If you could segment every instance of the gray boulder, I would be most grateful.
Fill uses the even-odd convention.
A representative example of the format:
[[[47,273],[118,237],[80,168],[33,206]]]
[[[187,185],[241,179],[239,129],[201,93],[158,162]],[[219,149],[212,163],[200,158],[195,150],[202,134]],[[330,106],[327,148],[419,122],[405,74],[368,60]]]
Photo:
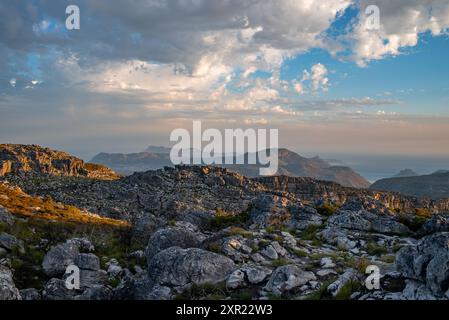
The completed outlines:
[[[277,295],[281,295],[289,293],[289,292],[306,284],[310,281],[316,280],[315,275],[311,272],[305,271],[301,269],[295,265],[286,265],[277,268],[273,273],[270,278],[264,289]]]
[[[406,278],[418,281],[426,286],[432,294],[438,297],[443,297],[449,288],[449,232],[444,232],[431,235],[425,237],[420,240],[417,245],[404,247],[397,254],[395,265],[396,269]]]
[[[418,231],[418,234],[422,235],[426,235],[435,233],[440,232],[444,232],[449,231],[449,216],[445,215],[434,214],[431,218],[426,221]]]
[[[100,262],[99,258],[95,255],[91,253],[81,253],[76,257],[74,262],[76,266],[77,266],[81,269],[96,271],[100,269]]]
[[[13,275],[10,269],[4,266],[0,265],[0,301],[3,300],[21,300],[21,296],[19,291],[16,287],[13,280]]]
[[[149,240],[148,245],[146,249],[146,256],[148,261],[152,259],[154,255],[163,250],[171,247],[175,246],[183,248],[194,248],[200,246],[205,237],[201,233],[195,232],[188,228],[176,227],[172,227],[170,228],[160,229],[153,234]]]
[[[20,294],[22,298],[22,300],[30,301],[41,300],[41,296],[38,290],[34,288],[28,288],[30,289],[26,289],[20,290]]]
[[[339,210],[335,215],[331,216],[328,220],[328,225],[347,229],[364,231],[368,231],[372,229],[372,223],[361,213],[366,213],[367,216],[369,213],[364,211],[356,212],[351,211]]]
[[[20,251],[18,252],[25,253],[23,241],[22,240],[18,240],[15,236],[5,233],[0,233],[0,247],[5,249],[9,251],[16,249]]]
[[[14,222],[14,218],[9,212],[7,209],[0,205],[0,223],[5,223],[3,224],[12,225]]]
[[[347,269],[343,274],[339,276],[337,280],[332,283],[328,286],[327,291],[329,293],[333,296],[335,297],[344,286],[351,281],[357,281],[357,274],[355,270],[353,269]]]
[[[66,241],[65,243],[59,244],[51,248],[44,257],[42,265],[44,272],[49,276],[59,276],[65,273],[67,266],[74,264],[80,253],[80,251],[94,251],[94,246],[86,239],[79,238],[75,238]],[[87,259],[82,257],[81,259]]]
[[[171,287],[180,287],[191,284],[217,283],[225,280],[230,273],[235,269],[235,265],[232,260],[224,256],[200,249],[195,248],[183,249],[179,247],[172,247],[158,253],[150,261],[148,267],[148,273],[150,281],[154,284]]]

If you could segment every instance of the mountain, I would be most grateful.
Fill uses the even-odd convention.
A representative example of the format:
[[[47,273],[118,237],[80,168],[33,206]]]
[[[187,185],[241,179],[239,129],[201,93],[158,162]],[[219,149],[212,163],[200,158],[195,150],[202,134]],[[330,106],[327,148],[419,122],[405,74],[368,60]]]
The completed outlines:
[[[170,148],[162,146],[150,146],[146,148],[144,152],[154,153],[165,154],[169,154],[171,150]]]
[[[214,166],[191,166],[184,165],[137,173],[116,179],[89,178],[66,168],[11,170],[0,178],[0,299],[45,300],[224,299],[300,299],[410,300],[429,299],[447,299],[447,285],[449,277],[444,266],[448,265],[449,220],[445,214],[449,209],[449,199],[439,200],[411,197],[397,193],[345,187],[333,182],[304,177],[278,176],[250,178],[225,168]],[[364,290],[367,262],[385,271],[379,291]],[[78,266],[80,285],[77,290],[67,290],[67,269]],[[15,148],[14,156],[30,164],[31,169],[43,161],[35,161],[26,146]],[[73,158],[65,153],[30,145],[31,150],[45,151],[47,161]],[[282,159],[297,162],[297,155],[286,153]],[[417,261],[427,261],[416,270]]]
[[[371,189],[399,192],[408,195],[423,197],[428,197],[434,199],[449,198],[449,172],[444,170],[440,170],[432,174],[407,177],[399,177],[383,179],[377,181],[370,186]]]
[[[4,176],[11,173],[31,172],[36,173],[45,173],[63,176],[75,176],[108,180],[118,179],[120,177],[115,172],[105,166],[93,163],[86,163],[82,160],[66,153],[35,145],[5,144],[0,144],[0,176]]]
[[[162,168],[165,166],[172,166],[172,163],[170,159],[169,154],[165,153],[142,152],[138,153],[132,153],[128,154],[118,153],[100,153],[92,158],[90,162],[102,164],[111,168],[121,174],[128,175],[134,172],[140,172]]]
[[[393,178],[408,177],[416,176],[420,175],[411,169],[403,169],[395,175],[391,177]]]
[[[323,180],[333,181],[345,186],[361,188],[366,188],[370,185],[368,181],[348,167],[342,166],[332,166],[328,162],[317,157],[311,158],[305,158],[292,151],[283,148],[278,150],[279,168],[277,174],[282,175],[311,177]],[[101,153],[94,157],[91,161],[96,163],[100,163],[112,168],[116,171],[123,174],[129,174],[136,172],[157,169],[166,166],[172,166],[169,156],[169,154],[163,153],[141,152],[142,153],[124,154],[113,154]],[[250,177],[257,177],[259,174],[259,164],[245,164],[243,165],[224,165],[222,166]],[[249,154],[245,154],[244,157],[247,158]]]

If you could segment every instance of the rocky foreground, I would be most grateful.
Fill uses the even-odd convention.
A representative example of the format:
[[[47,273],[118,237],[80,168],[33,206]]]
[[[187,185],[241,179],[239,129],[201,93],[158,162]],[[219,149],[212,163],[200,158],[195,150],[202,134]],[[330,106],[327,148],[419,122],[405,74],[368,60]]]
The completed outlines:
[[[259,299],[379,299],[394,300],[449,299],[449,201],[409,197],[400,194],[342,187],[337,184],[307,178],[275,177],[250,179],[222,168],[181,166],[140,173],[118,179],[102,179],[76,174],[54,174],[37,170],[10,170],[1,177],[0,208],[0,299]],[[57,219],[51,215],[52,207],[36,207],[35,201],[15,201],[15,193],[6,192],[12,188],[31,199],[51,200],[54,206],[76,208],[82,213],[95,218],[97,222],[78,220]],[[73,264],[79,267],[81,274],[80,290],[70,290],[65,287],[66,267]],[[365,286],[366,268],[369,264],[380,267],[380,290],[370,290]]]

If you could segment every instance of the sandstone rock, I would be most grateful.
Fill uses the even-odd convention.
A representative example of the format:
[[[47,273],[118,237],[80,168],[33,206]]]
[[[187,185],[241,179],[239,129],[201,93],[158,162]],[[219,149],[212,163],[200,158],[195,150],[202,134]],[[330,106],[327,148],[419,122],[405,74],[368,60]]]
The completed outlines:
[[[371,230],[372,226],[371,222],[365,218],[364,218],[362,214],[358,212],[339,210],[335,215],[331,216],[328,220],[328,225],[336,226],[342,228],[354,230],[367,231]]]
[[[177,246],[183,248],[190,248],[199,247],[201,243],[204,239],[204,235],[192,231],[191,229],[178,227],[173,227],[171,228],[161,229],[155,232],[151,237],[148,243],[146,250],[146,255],[148,260],[152,260],[150,259],[159,252],[170,247]]]
[[[3,300],[21,300],[21,296],[19,291],[16,287],[13,280],[13,275],[11,271],[7,268],[1,265],[0,266],[0,301]]]
[[[44,257],[42,264],[43,269],[46,274],[50,276],[59,276],[65,273],[66,267],[74,263],[81,251],[94,251],[95,248],[89,240],[84,238],[73,238],[66,241],[65,243],[59,244],[51,248]],[[86,258],[84,256],[80,259],[92,259],[88,261],[96,260],[90,256]]]
[[[278,259],[279,257],[278,253],[277,252],[274,247],[270,244],[260,251],[261,254],[269,259],[274,260]]]
[[[0,233],[0,247],[10,251],[14,249],[20,250],[18,252],[25,253],[23,241],[22,240],[18,240],[15,236],[5,233]]]
[[[424,235],[431,234],[439,232],[444,232],[449,231],[449,217],[445,215],[439,215],[435,214],[429,219],[424,223],[418,232],[420,235]]]
[[[273,293],[277,295],[282,295],[287,293],[294,289],[298,288],[302,286],[312,280],[316,280],[315,276],[312,272],[304,271],[295,265],[286,265],[277,268],[273,273],[270,278],[266,286],[265,285],[265,290]]]
[[[444,232],[427,236],[421,239],[416,246],[408,246],[401,249],[397,255],[395,265],[397,270],[405,277],[409,279],[418,280],[427,287],[434,296],[443,297],[449,286],[449,233]],[[411,284],[414,289],[418,285]],[[412,293],[406,296],[413,296]]]
[[[217,283],[225,280],[228,275],[235,269],[235,263],[230,259],[221,255],[195,248],[183,249],[179,247],[172,247],[157,253],[149,263],[148,268],[149,278],[153,284],[158,284],[163,286],[174,287],[183,286],[190,284]]]
[[[335,267],[335,263],[333,263],[332,259],[329,257],[323,257],[320,261],[320,263],[321,267],[326,269],[333,268]]]
[[[357,280],[356,274],[355,270],[351,269],[347,269],[342,275],[340,275],[338,279],[328,286],[327,290],[331,295],[335,297],[341,289],[341,288],[345,286],[348,282]]]
[[[237,269],[229,275],[228,279],[226,280],[226,284],[227,288],[234,289],[236,289],[243,286],[245,281],[245,274],[242,270],[238,269]]]
[[[0,205],[0,223],[5,223],[3,224],[12,225],[14,222],[14,218],[9,212],[7,209]]]
[[[54,278],[52,278],[45,284],[42,295],[44,300],[71,300],[75,299],[76,295],[81,292],[74,290],[70,290],[66,288],[65,280]]]
[[[100,269],[100,263],[99,258],[95,255],[91,253],[81,253],[75,258],[75,262],[74,263],[81,269],[96,271]]]
[[[79,254],[79,248],[77,244],[73,242],[66,242],[52,247],[44,257],[42,265],[44,272],[49,276],[59,276],[65,273],[67,267],[74,263]],[[58,285],[55,280],[50,285],[50,291],[60,291],[55,287]],[[49,294],[53,296],[53,293]]]
[[[20,294],[22,298],[22,300],[33,301],[37,300],[41,300],[41,295],[37,289],[33,288],[28,288],[30,289],[26,289],[20,290]]]
[[[241,268],[241,269],[245,274],[247,278],[249,283],[254,284],[258,284],[264,281],[272,272],[272,270],[268,268],[262,266],[254,265],[247,265]]]

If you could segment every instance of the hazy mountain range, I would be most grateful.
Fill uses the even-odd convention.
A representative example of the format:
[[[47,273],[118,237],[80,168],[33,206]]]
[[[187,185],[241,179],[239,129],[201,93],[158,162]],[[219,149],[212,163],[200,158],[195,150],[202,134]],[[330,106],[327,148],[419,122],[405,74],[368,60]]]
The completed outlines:
[[[368,187],[370,183],[360,175],[349,167],[332,165],[328,162],[318,157],[309,158],[303,157],[296,153],[287,149],[282,148],[278,150],[279,158],[279,168],[277,174],[289,176],[310,177],[318,179],[336,182],[344,186],[362,188]],[[158,147],[150,146],[144,152],[127,154],[119,153],[100,153],[92,158],[91,162],[105,165],[111,168],[117,172],[126,175],[131,173],[156,169],[166,166],[172,166],[169,155],[170,149],[163,147]],[[221,165],[225,167],[249,177],[257,177],[259,173],[260,164],[248,164],[242,165]],[[247,158],[249,154],[245,154],[235,157],[243,157]]]

